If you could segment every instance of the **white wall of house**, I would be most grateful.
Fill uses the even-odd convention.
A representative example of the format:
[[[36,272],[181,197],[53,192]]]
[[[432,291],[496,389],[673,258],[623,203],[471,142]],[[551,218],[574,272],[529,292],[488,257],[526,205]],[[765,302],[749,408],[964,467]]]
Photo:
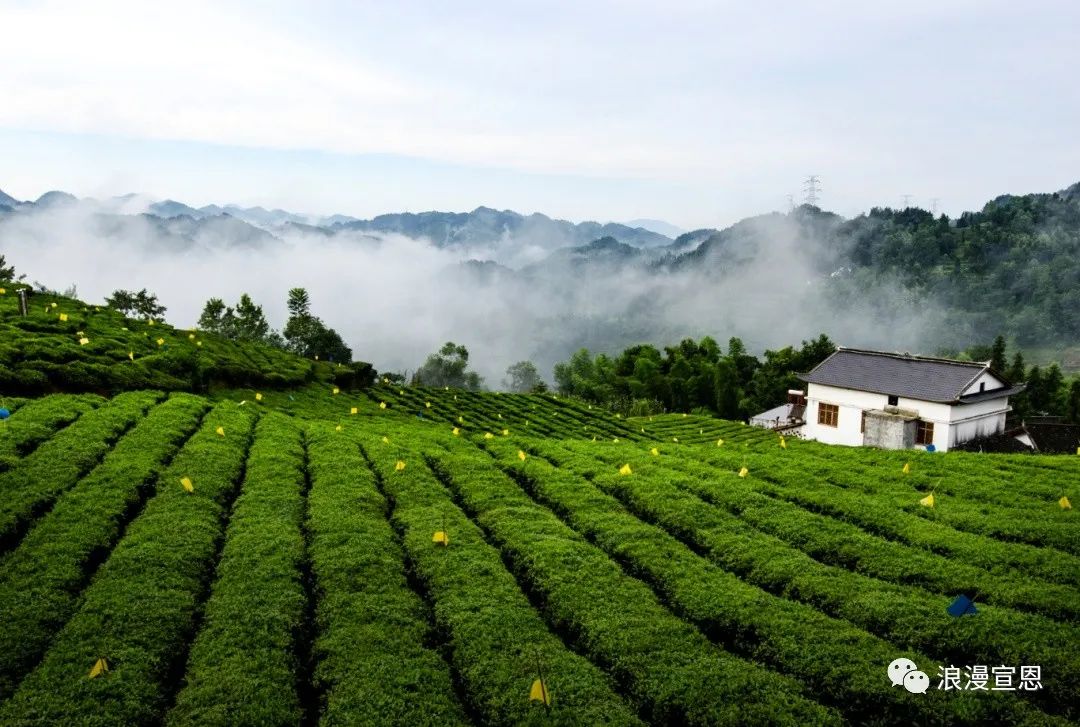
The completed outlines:
[[[886,395],[809,383],[807,393],[806,425],[802,428],[804,437],[826,443],[858,446],[863,444],[863,436],[861,432],[862,412],[869,409],[880,409],[888,404]],[[839,405],[837,428],[818,424],[818,412],[820,403]]]
[[[1007,402],[1007,396],[1002,398],[983,401],[976,403],[952,407],[952,417],[950,423],[950,431],[949,447],[972,439],[1004,432],[1006,416],[1010,408]]]
[[[826,443],[859,446],[863,444],[861,429],[863,411],[883,408],[889,404],[887,395],[810,383],[807,392],[806,425],[801,429],[804,437]],[[957,406],[899,397],[896,406],[916,412],[920,419],[934,423],[933,444],[938,451],[946,451],[957,444],[976,437],[1003,431],[1008,406],[1006,397]],[[820,403],[837,405],[840,409],[836,428],[818,424],[818,412]],[[991,375],[986,388],[998,388],[1002,383]],[[977,392],[981,378],[972,384]]]
[[[1006,384],[988,371],[984,372],[965,389],[962,395],[967,395],[981,392],[981,385],[985,383],[985,389],[990,390],[1003,387]]]

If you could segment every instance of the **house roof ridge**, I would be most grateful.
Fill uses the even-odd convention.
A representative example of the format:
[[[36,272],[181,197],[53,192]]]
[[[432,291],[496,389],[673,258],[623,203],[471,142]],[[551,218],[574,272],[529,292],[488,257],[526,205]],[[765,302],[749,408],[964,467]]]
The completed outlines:
[[[981,362],[977,361],[966,361],[955,359],[902,352],[891,352],[851,347],[837,346],[837,351],[843,351],[851,353],[881,356],[902,360],[912,360],[951,364],[969,367],[978,367],[982,369],[990,368],[990,361]]]

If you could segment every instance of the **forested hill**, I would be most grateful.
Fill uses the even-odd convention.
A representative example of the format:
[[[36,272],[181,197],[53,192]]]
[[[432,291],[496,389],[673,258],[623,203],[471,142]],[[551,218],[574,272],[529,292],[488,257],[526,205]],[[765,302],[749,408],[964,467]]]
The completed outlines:
[[[941,310],[940,327],[948,328],[960,341],[986,339],[1002,333],[1022,346],[1075,344],[1080,341],[1080,182],[1058,193],[998,197],[976,212],[969,212],[952,219],[915,208],[902,209],[877,208],[849,220],[811,206],[803,206],[786,215],[774,214],[748,219],[708,237],[696,250],[664,261],[667,268],[734,270],[780,245],[808,276],[828,279],[827,290],[837,302],[873,295],[878,306],[888,307],[890,299]]]

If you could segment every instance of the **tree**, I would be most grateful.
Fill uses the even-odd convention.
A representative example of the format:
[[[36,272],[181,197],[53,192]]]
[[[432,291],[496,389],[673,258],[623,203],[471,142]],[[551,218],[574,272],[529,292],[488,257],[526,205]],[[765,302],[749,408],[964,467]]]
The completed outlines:
[[[310,297],[306,290],[298,287],[289,290],[288,295],[287,306],[291,317],[303,317],[310,316]]]
[[[159,303],[156,295],[144,288],[137,292],[132,292],[118,289],[105,300],[107,306],[120,312],[126,317],[134,314],[146,319],[158,317],[165,313],[167,308]]]
[[[512,393],[526,393],[531,391],[539,385],[542,381],[535,365],[529,361],[520,361],[507,367],[506,374],[507,378],[503,383]]]
[[[1075,424],[1080,424],[1080,378],[1076,378],[1072,382],[1068,389],[1065,407],[1065,415],[1069,421]]]
[[[270,330],[261,306],[254,304],[249,294],[243,293],[235,310],[235,338],[244,341],[266,341]]]
[[[120,312],[125,316],[130,315],[134,310],[135,302],[133,293],[123,290],[117,290],[110,296],[105,299],[106,306]]]
[[[479,390],[482,386],[482,379],[474,372],[467,371],[469,353],[465,346],[447,341],[439,351],[428,356],[425,362],[416,372],[413,377],[413,384],[429,386],[447,386],[472,390]]]
[[[145,319],[160,317],[166,312],[167,308],[159,303],[156,295],[150,293],[144,288],[134,295],[134,306],[135,312]]]
[[[1008,369],[1004,374],[1010,383],[1015,384],[1019,384],[1024,382],[1026,377],[1026,368],[1024,359],[1021,352],[1017,351],[1014,355],[1012,362]]]
[[[999,334],[995,339],[991,349],[990,364],[991,369],[1000,374],[1004,375],[1007,366],[1006,351],[1006,343],[1004,337]]]
[[[290,314],[283,332],[286,348],[304,357],[348,363],[352,358],[352,352],[337,332],[327,326],[317,317],[310,313],[310,297],[304,288],[292,288],[288,294],[287,306]]]
[[[21,280],[26,276],[20,276],[16,278],[14,265],[8,265],[4,255],[0,253],[0,282],[9,282],[17,280]]]
[[[219,298],[211,298],[206,303],[197,323],[198,329],[231,338],[231,327],[233,316],[233,309],[226,306],[223,300]]]

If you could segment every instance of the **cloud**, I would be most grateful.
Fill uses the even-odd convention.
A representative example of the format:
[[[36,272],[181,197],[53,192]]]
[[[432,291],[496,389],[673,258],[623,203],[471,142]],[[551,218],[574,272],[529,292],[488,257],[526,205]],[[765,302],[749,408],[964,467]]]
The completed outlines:
[[[481,251],[441,250],[423,241],[395,235],[340,234],[332,238],[291,232],[278,239],[253,237],[221,218],[191,229],[143,216],[102,215],[85,205],[0,217],[0,248],[19,271],[57,290],[76,284],[81,298],[98,302],[117,288],[150,288],[168,308],[167,320],[180,327],[193,326],[206,300],[217,296],[234,303],[246,291],[263,307],[272,326],[284,325],[287,289],[298,286],[309,289],[313,311],[341,333],[358,359],[369,360],[382,370],[413,371],[447,339],[468,346],[473,364],[491,386],[498,386],[508,364],[530,358],[549,379],[552,366],[581,347],[613,354],[634,343],[673,345],[683,338],[710,335],[725,344],[730,336],[741,336],[754,351],[797,343],[824,331],[842,344],[916,349],[932,340],[927,333],[941,314],[931,302],[905,303],[899,288],[879,281],[866,295],[838,301],[829,299],[813,257],[814,242],[803,237],[787,217],[777,215],[744,223],[740,237],[722,249],[716,260],[678,272],[649,272],[640,267],[540,266],[519,274],[505,268],[462,266],[462,260]],[[508,238],[486,251],[516,264],[534,257],[544,241]],[[732,258],[747,260],[736,267]]]

